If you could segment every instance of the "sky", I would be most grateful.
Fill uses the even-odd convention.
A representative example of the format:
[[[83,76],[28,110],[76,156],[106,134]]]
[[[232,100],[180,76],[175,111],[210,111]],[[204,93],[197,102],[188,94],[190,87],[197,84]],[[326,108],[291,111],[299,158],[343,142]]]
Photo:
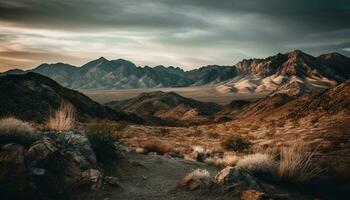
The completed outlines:
[[[350,0],[236,0],[80,0],[0,0],[0,72],[15,68],[30,69],[42,63],[50,63],[63,62],[78,66],[102,56],[108,59],[116,59],[121,58],[129,60],[140,66],[148,65],[153,66],[159,65],[178,66],[188,70],[209,64],[232,65],[243,59],[250,58],[261,58],[276,54],[280,52],[284,53],[295,49],[299,49],[315,56],[330,52],[337,52],[350,57]]]

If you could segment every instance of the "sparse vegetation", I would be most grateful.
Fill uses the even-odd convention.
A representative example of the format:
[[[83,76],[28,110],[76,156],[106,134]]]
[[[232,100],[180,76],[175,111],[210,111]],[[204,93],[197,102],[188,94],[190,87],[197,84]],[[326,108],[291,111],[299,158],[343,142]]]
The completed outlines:
[[[312,165],[311,162],[312,157],[317,153],[317,148],[311,152],[308,151],[307,145],[304,141],[300,140],[295,140],[290,146],[282,148],[280,154],[280,162],[278,172],[279,176],[282,180],[296,182],[301,182],[306,181],[315,177],[321,174],[323,170]]]
[[[0,145],[3,145],[9,143],[13,143],[20,144],[26,146],[28,146],[36,140],[37,140],[39,135],[38,134],[36,130],[28,123],[18,119],[11,117],[7,117],[9,118],[4,118],[0,120]]]
[[[170,153],[172,150],[172,146],[169,144],[164,142],[158,141],[147,141],[143,143],[142,146],[147,152],[155,152],[160,155],[165,155],[163,154]]]
[[[104,120],[102,121],[95,121],[91,122],[85,127],[86,133],[87,136],[90,142],[92,147],[94,150],[98,161],[103,163],[115,161],[118,155],[116,151],[115,144],[115,143],[120,142],[120,137],[118,133],[118,129],[119,125],[114,122]]]
[[[194,190],[199,188],[202,187],[208,186],[210,183],[211,178],[210,175],[209,171],[205,169],[197,169],[183,177],[178,186],[181,187],[186,187],[191,190]]]
[[[272,172],[275,172],[277,164],[273,157],[267,154],[256,153],[256,154],[247,155],[242,158],[237,162],[236,166],[239,168],[247,171],[254,174],[264,174]]]
[[[230,166],[235,166],[238,161],[240,158],[238,156],[229,154],[227,154],[222,157],[223,158],[212,157],[206,158],[204,162],[210,165],[219,166],[225,166],[223,167]]]
[[[249,149],[251,145],[251,143],[249,139],[241,135],[235,134],[236,135],[231,135],[225,138],[224,139],[221,143],[222,147],[227,150],[231,150],[239,152],[240,151],[245,151]]]
[[[75,121],[75,109],[73,105],[69,103],[63,102],[55,113],[52,115],[47,123],[47,128],[51,130],[62,131],[67,131],[73,128]]]

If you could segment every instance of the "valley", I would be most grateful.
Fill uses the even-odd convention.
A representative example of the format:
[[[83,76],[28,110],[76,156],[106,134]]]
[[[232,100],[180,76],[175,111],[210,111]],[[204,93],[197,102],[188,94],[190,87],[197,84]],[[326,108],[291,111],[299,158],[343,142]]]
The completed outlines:
[[[218,91],[215,87],[211,86],[205,86],[201,87],[192,87],[170,88],[154,88],[132,89],[108,90],[78,90],[98,102],[103,104],[111,101],[120,100],[136,97],[138,95],[142,93],[146,93],[158,91],[169,92],[173,92],[177,93],[182,96],[200,101],[207,102],[213,102],[218,104],[225,105],[229,103],[233,100],[253,100],[261,98],[267,95],[269,92],[251,93],[222,93]]]

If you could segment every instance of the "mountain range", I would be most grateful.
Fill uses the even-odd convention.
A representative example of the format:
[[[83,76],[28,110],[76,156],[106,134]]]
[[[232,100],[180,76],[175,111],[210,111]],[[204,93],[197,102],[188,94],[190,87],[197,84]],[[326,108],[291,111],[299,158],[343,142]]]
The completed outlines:
[[[34,69],[26,71],[17,69],[8,71],[1,74],[19,74],[29,72],[35,72],[51,78],[66,87],[73,89],[119,89],[142,88],[180,87],[201,86],[214,86],[219,91],[224,93],[231,92],[243,93],[264,92],[289,93],[293,95],[299,95],[305,91],[310,92],[319,92],[325,89],[333,86],[342,81],[350,78],[350,59],[338,53],[330,53],[315,57],[298,50],[283,54],[279,54],[263,59],[245,59],[235,65],[227,66],[211,65],[188,71],[185,71],[178,67],[166,67],[162,66],[150,67],[140,67],[129,61],[121,59],[115,60],[108,60],[104,57],[91,61],[80,67],[62,63],[50,64],[42,64]]]
[[[41,122],[47,120],[51,113],[57,109],[63,101],[64,102],[73,105],[76,110],[77,119],[80,121],[86,121],[92,119],[103,119],[118,120],[139,123],[144,121],[135,115],[131,114],[127,114],[121,111],[115,111],[92,100],[88,97],[76,91],[63,87],[51,79],[36,73],[25,73],[27,74],[15,75],[8,75],[0,77],[0,89],[1,93],[0,104],[0,117],[14,116],[24,120]]]

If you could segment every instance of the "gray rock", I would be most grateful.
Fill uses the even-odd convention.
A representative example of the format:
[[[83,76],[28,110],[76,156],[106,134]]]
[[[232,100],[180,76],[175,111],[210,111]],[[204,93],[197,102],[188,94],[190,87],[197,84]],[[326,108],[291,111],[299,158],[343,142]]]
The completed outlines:
[[[216,183],[225,185],[230,186],[234,186],[234,190],[235,188],[244,189],[254,189],[258,190],[261,189],[260,185],[255,177],[252,177],[249,173],[236,169],[238,168],[230,167],[226,167],[218,173],[215,177],[215,179]]]

